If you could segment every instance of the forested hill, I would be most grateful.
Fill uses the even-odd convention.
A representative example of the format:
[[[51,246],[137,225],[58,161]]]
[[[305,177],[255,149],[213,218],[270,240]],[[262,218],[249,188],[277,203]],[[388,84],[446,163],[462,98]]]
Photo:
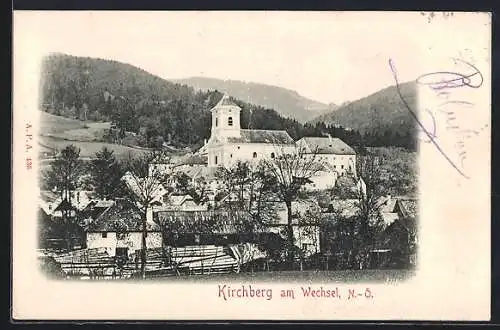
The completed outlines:
[[[148,146],[160,144],[164,141],[174,146],[192,146],[200,143],[209,136],[211,123],[210,109],[218,102],[222,95],[219,91],[197,92],[191,87],[170,82],[131,65],[109,60],[79,57],[60,54],[47,56],[44,60],[41,82],[41,106],[45,111],[67,117],[99,121],[111,121],[122,133],[131,132],[142,135],[146,140],[144,144]],[[252,127],[264,129],[280,129],[289,128],[292,134],[302,127],[297,121],[282,118],[273,110],[239,102],[243,108],[242,126],[249,126],[249,114],[252,109]]]
[[[334,104],[325,104],[305,97],[292,90],[276,86],[251,82],[246,82],[235,80],[226,80],[204,77],[191,77],[191,78],[171,80],[174,82],[188,85],[198,90],[208,91],[209,90],[218,90],[222,92],[226,92],[231,96],[247,102],[276,110],[283,117],[295,119],[301,122],[305,122],[322,114],[335,110],[338,106]]]
[[[189,147],[193,149],[199,147],[210,134],[211,120],[210,109],[223,97],[220,91],[196,91],[191,87],[170,82],[131,65],[109,60],[73,56],[61,54],[54,54],[44,58],[41,79],[41,94],[40,105],[43,110],[53,114],[71,118],[96,121],[111,121],[115,129],[106,142],[121,143],[132,135],[139,146],[156,147],[166,144],[177,147]],[[282,117],[275,110],[233,99],[242,109],[241,128],[268,129],[285,129],[295,140],[304,136],[320,136],[328,133],[340,138],[350,145],[371,145],[371,140],[365,140],[356,130],[346,130],[336,124],[326,125],[321,122],[313,124],[302,124],[295,120]]]
[[[334,123],[360,132],[371,145],[384,145],[394,143],[404,146],[415,141],[416,123],[397,92],[396,86],[391,86],[375,93],[356,101],[347,104],[330,113],[318,117],[311,121],[313,123],[321,122],[326,124],[330,123]],[[417,87],[415,82],[400,83],[400,90],[404,99],[413,110],[417,110]]]

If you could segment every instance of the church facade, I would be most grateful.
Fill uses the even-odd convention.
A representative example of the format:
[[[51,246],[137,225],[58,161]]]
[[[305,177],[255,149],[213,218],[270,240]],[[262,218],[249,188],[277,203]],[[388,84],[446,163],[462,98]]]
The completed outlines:
[[[211,136],[204,148],[207,154],[209,167],[215,167],[219,166],[230,167],[238,161],[247,161],[251,163],[256,163],[263,159],[274,158],[281,154],[296,152],[295,142],[285,130],[265,130],[241,129],[240,122],[240,116],[241,108],[229,99],[227,93],[211,111],[212,113],[212,119]]]

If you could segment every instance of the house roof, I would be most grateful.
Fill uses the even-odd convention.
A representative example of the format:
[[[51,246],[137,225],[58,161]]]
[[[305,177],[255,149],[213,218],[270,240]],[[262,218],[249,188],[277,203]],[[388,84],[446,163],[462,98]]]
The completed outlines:
[[[59,205],[53,210],[56,211],[74,210],[76,210],[76,208],[72,205],[71,205],[67,199],[63,199]]]
[[[189,176],[190,178],[195,179],[203,178],[207,180],[211,180],[216,178],[217,170],[219,170],[215,167],[210,167],[203,165],[195,165],[195,166],[184,168],[179,171],[182,172]]]
[[[338,138],[320,137],[305,137],[301,139],[306,143],[309,148],[311,152],[315,152],[319,154],[327,154],[350,155],[354,155],[356,154],[354,150],[342,140]]]
[[[184,202],[189,201],[193,201],[193,199],[190,195],[186,194],[184,195],[171,195],[168,202],[173,206],[179,206],[183,204]]]
[[[175,165],[176,166],[189,165],[207,165],[208,163],[208,157],[205,155],[196,154],[192,154],[181,158]]]
[[[262,130],[244,129],[240,129],[240,137],[228,137],[227,140],[230,143],[249,143],[284,144],[294,144],[294,141],[286,131],[282,130]]]
[[[395,212],[395,207],[398,200],[399,199],[389,196],[383,196],[378,199],[376,206],[377,205],[378,206],[381,212],[383,212],[390,213]]]
[[[85,219],[96,219],[104,212],[114,204],[114,201],[104,201],[92,200],[83,210],[81,216]]]
[[[399,219],[399,215],[397,213],[393,212],[381,212],[381,217],[383,221],[383,225],[386,227],[390,225],[394,222]]]
[[[127,200],[117,200],[112,206],[108,208],[95,219],[88,224],[86,230],[89,232],[103,232],[122,231],[126,232],[137,231],[142,231],[142,216],[138,210]],[[147,231],[158,231],[159,227],[157,224],[147,221]]]
[[[39,192],[40,198],[41,200],[45,202],[53,202],[57,200],[60,196],[60,195],[52,191],[48,190],[42,190]]]
[[[216,211],[159,211],[154,214],[159,224],[160,223],[173,224],[175,231],[190,232],[223,233],[237,233],[241,232],[241,227],[248,215],[244,212],[223,211],[218,210]]]
[[[329,208],[335,212],[340,212],[340,214],[344,217],[351,217],[356,215],[358,211],[358,200],[356,199],[335,199],[330,202]]]
[[[411,218],[415,219],[417,215],[418,204],[416,199],[399,199],[398,202],[399,210],[402,214],[401,213],[402,217],[407,218]]]
[[[228,106],[239,107],[238,105],[233,102],[230,98],[228,94],[224,94],[220,100],[215,106],[213,109],[223,106]]]

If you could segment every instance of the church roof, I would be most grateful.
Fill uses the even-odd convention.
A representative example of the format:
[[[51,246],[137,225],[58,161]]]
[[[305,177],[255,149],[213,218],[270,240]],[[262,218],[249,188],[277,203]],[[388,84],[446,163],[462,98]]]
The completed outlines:
[[[349,155],[354,155],[356,154],[354,150],[342,140],[338,138],[320,137],[304,137],[303,139],[311,151],[312,152],[316,151],[319,154],[326,154]]]
[[[244,129],[240,129],[240,137],[228,137],[228,143],[259,143],[282,144],[294,144],[294,141],[286,131],[280,130],[262,130]]]
[[[238,107],[238,105],[236,104],[230,99],[228,94],[224,94],[220,101],[216,104],[214,108],[220,107],[223,106],[234,106]]]

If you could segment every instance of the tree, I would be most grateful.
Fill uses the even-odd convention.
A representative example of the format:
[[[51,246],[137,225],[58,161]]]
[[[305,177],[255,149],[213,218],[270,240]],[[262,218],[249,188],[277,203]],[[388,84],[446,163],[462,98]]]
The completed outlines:
[[[324,164],[316,151],[310,154],[305,154],[300,148],[292,153],[287,153],[281,152],[277,157],[263,160],[264,167],[274,179],[276,194],[280,201],[285,203],[287,210],[287,236],[289,247],[289,251],[293,251],[294,243],[292,208],[292,202],[298,198],[302,187],[311,181],[310,179],[324,168]],[[295,258],[291,252],[289,258]]]
[[[183,172],[177,172],[174,174],[175,184],[175,189],[178,193],[190,195],[196,203],[204,203],[207,199],[208,185],[205,179],[202,177],[197,180],[195,184],[192,179],[192,178]]]
[[[359,156],[357,160],[357,171],[359,179],[356,194],[358,209],[359,230],[358,232],[362,245],[359,252],[363,258],[366,256],[369,249],[373,247],[379,228],[381,222],[380,215],[381,204],[380,199],[386,192],[382,179],[383,174],[382,169],[382,164],[384,164],[384,157],[380,155],[367,154],[363,156]]]
[[[276,198],[273,189],[275,181],[273,176],[268,172],[263,164],[252,166],[247,162],[238,161],[235,165],[228,169],[222,167],[218,169],[216,175],[219,181],[223,182],[224,191],[222,192],[225,198],[220,206],[223,208],[235,211],[242,211],[249,215],[251,220],[248,224],[247,230],[251,232],[273,219],[276,214],[274,204]]]
[[[68,206],[61,209],[63,229],[67,237],[68,249],[72,249],[72,238],[75,228],[77,225],[77,217],[73,206],[72,199],[73,192],[76,190],[80,183],[84,168],[83,163],[80,158],[80,149],[72,145],[68,145],[57,155],[49,170],[44,173],[44,177],[45,185],[54,189],[59,193],[62,201],[61,204]]]
[[[91,174],[91,181],[96,193],[99,198],[106,198],[108,199],[112,198],[120,184],[123,172],[112,151],[103,146],[102,150],[96,153],[95,158],[91,162],[90,168]]]
[[[161,196],[162,192],[166,191],[163,185],[166,181],[168,175],[155,167],[149,168],[149,164],[157,162],[163,153],[154,151],[137,158],[129,158],[125,164],[126,173],[123,178],[127,188],[124,192],[124,198],[128,200],[133,207],[140,213],[141,217],[142,236],[141,241],[141,276],[145,279],[145,269],[147,254],[147,247],[146,242],[148,218],[149,211],[152,211],[153,202]]]

